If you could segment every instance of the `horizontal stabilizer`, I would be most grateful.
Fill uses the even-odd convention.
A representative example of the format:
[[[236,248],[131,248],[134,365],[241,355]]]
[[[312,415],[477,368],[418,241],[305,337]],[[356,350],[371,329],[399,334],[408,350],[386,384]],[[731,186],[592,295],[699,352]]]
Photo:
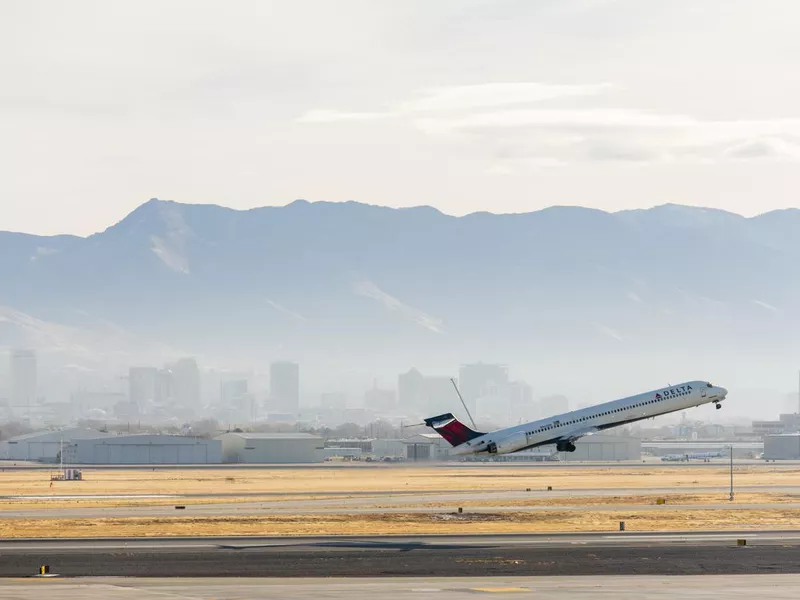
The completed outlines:
[[[425,419],[425,424],[436,431],[449,443],[454,447],[473,439],[484,435],[484,433],[474,431],[456,419],[452,413],[446,413],[438,416]]]

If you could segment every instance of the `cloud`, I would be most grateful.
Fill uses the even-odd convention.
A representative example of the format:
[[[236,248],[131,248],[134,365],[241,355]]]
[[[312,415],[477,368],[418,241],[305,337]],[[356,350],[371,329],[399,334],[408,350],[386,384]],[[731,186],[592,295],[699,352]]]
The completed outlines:
[[[391,109],[380,112],[351,112],[334,109],[313,109],[298,117],[297,121],[303,123],[320,123],[346,121],[366,121],[389,118],[410,117],[422,113],[459,111],[490,108],[518,104],[532,103],[559,98],[594,95],[611,88],[610,84],[562,85],[534,82],[506,82],[432,88],[415,91],[413,99],[403,102]]]
[[[800,144],[780,138],[770,137],[749,140],[739,143],[725,149],[723,155],[727,158],[737,160],[748,160],[769,159],[780,160],[784,159],[793,161],[800,160]]]
[[[393,115],[389,113],[361,112],[345,112],[334,110],[317,109],[309,111],[297,119],[298,122],[309,123],[322,123],[344,121],[363,121],[387,118]]]
[[[755,298],[752,302],[757,305],[769,311],[774,312],[778,312],[778,309],[774,306],[760,300],[755,300]]]
[[[613,329],[603,324],[595,323],[594,326],[598,332],[599,332],[618,341],[625,341],[622,335]]]
[[[524,103],[538,102],[552,99],[599,94],[611,88],[611,84],[562,85],[536,82],[501,82],[470,85],[442,87],[418,91],[415,98],[400,105],[399,110],[404,113],[426,111],[447,111],[484,108]]]
[[[690,115],[658,112],[638,108],[583,106],[597,96],[617,89],[609,83],[567,85],[533,82],[500,82],[424,89],[414,92],[411,98],[384,112],[345,112],[334,110],[311,110],[299,118],[300,122],[311,123],[397,119],[433,138],[455,138],[466,144],[471,142],[490,155],[486,173],[495,175],[506,174],[522,169],[554,167],[577,163],[660,164],[683,163],[705,164],[748,161],[800,161],[800,119],[787,118],[756,120],[705,120]],[[564,108],[536,105],[545,101],[567,101],[574,106]]]
[[[512,167],[506,164],[494,164],[489,167],[484,171],[488,174],[497,175],[509,175],[514,173],[515,171]]]
[[[267,304],[276,310],[295,319],[299,321],[306,321],[307,319],[298,313],[281,305],[278,303],[268,298],[265,300]]]
[[[443,334],[443,323],[441,319],[428,315],[422,311],[406,304],[382,290],[372,282],[366,281],[355,284],[354,288],[354,292],[358,295],[373,299],[379,302],[389,311],[397,311],[405,317],[433,332]]]

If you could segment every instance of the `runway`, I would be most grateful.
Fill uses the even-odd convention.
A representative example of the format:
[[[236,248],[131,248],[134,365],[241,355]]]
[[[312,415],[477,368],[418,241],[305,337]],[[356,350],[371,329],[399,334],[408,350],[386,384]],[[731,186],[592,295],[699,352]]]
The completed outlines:
[[[800,573],[800,531],[754,531],[744,532],[619,533],[611,534],[488,535],[285,538],[268,537],[147,539],[21,540],[0,542],[0,577],[23,577],[33,575],[41,564],[49,564],[52,572],[65,576],[184,577],[373,577],[377,576],[440,577],[498,576],[633,575]],[[738,546],[736,539],[746,539],[747,546]]]
[[[383,501],[379,507],[351,505],[329,506],[322,504],[308,506],[299,502],[281,503],[231,503],[187,505],[179,511],[173,506],[152,506],[108,507],[8,510],[0,511],[0,517],[9,519],[82,519],[117,518],[147,518],[244,517],[278,515],[355,515],[378,514],[449,514],[454,512],[457,500],[449,507],[401,506],[385,506]],[[713,504],[671,504],[661,505],[649,504],[561,505],[513,506],[497,505],[470,507],[464,510],[466,514],[569,512],[617,513],[622,512],[665,512],[695,510],[718,511],[787,510],[800,510],[800,503],[739,503],[722,502]]]
[[[448,461],[444,462],[428,461],[391,463],[375,462],[349,462],[301,463],[279,464],[269,463],[233,464],[224,463],[206,464],[87,464],[78,466],[83,472],[90,472],[94,470],[136,470],[169,471],[190,469],[243,471],[252,470],[327,470],[356,469],[373,470],[431,468],[456,469],[494,469],[498,468],[544,470],[557,469],[638,468],[651,468],[655,467],[673,469],[697,468],[701,469],[725,467],[730,463],[725,459],[714,459],[709,462],[669,462],[651,458],[646,461],[598,461],[594,462],[544,461],[480,461],[460,462]],[[19,461],[0,460],[0,471],[51,471],[58,466],[54,464]],[[799,460],[785,460],[769,463],[763,460],[736,458],[734,462],[735,466],[745,466],[796,469],[800,464]]]
[[[736,576],[682,576],[660,577],[648,576],[626,577],[608,576],[543,578],[515,577],[412,578],[342,579],[145,579],[100,578],[65,580],[0,580],[0,599],[39,600],[45,593],[66,600],[128,600],[133,597],[148,600],[176,598],[243,600],[257,598],[279,598],[291,600],[338,598],[353,600],[373,600],[378,597],[402,600],[423,597],[463,600],[509,594],[516,598],[547,598],[563,600],[608,598],[646,600],[704,600],[715,597],[738,599],[769,598],[773,600],[794,600],[800,585],[800,575],[741,575]]]

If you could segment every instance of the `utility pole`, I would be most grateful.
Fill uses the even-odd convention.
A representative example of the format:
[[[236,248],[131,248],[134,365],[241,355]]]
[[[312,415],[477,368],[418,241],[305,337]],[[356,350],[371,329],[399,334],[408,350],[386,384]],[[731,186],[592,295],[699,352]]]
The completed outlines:
[[[730,449],[730,492],[729,501],[734,501],[734,491],[733,468],[733,447],[731,444]]]

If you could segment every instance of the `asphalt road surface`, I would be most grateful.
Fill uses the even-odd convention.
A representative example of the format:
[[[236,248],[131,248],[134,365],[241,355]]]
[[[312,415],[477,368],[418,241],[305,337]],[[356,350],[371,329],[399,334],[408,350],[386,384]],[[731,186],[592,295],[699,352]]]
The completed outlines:
[[[718,533],[654,533],[431,536],[398,537],[264,538],[230,538],[39,540],[0,541],[0,577],[24,577],[34,575],[42,563],[50,566],[51,572],[64,576],[181,577],[389,577],[394,576],[431,577],[604,575],[651,575],[800,573],[800,531]],[[737,546],[737,539],[747,539],[747,546]]]
[[[355,469],[460,468],[469,469],[496,468],[523,469],[527,468],[539,470],[544,469],[652,468],[655,466],[667,468],[716,468],[728,466],[729,462],[725,458],[713,460],[707,463],[702,461],[684,462],[666,462],[652,458],[646,461],[565,462],[517,461],[458,462],[452,461],[441,462],[429,461],[392,463],[374,462],[340,462],[281,464],[268,463],[260,464],[170,464],[153,465],[149,464],[129,465],[77,465],[82,471],[103,470],[152,470],[162,471],[199,469],[222,470],[278,470]],[[58,465],[19,461],[0,460],[0,471],[29,470],[51,471]],[[790,460],[769,463],[763,460],[736,458],[733,463],[737,466],[768,466],[772,468],[784,468],[795,469],[800,465],[800,461]]]
[[[161,518],[166,517],[181,518],[216,517],[225,516],[234,517],[280,515],[347,515],[370,514],[430,514],[454,512],[457,502],[449,507],[388,506],[381,502],[381,506],[330,506],[323,504],[316,506],[300,506],[295,502],[282,503],[258,503],[180,504],[184,509],[178,510],[173,506],[115,507],[6,510],[0,512],[0,517],[9,519],[77,519],[120,518]],[[758,510],[800,510],[800,503],[720,503],[715,504],[633,504],[583,505],[555,504],[539,506],[513,506],[495,505],[464,508],[465,513],[486,514],[558,511],[563,512],[628,512],[632,511],[655,512],[669,512],[691,510],[735,510],[739,511]]]
[[[451,578],[308,579],[125,579],[115,578],[28,580],[0,580],[0,599],[38,600],[46,595],[66,600],[111,600],[185,598],[208,600],[219,598],[238,600],[257,598],[278,598],[290,600],[333,598],[356,600],[392,599],[445,598],[449,600],[467,600],[482,596],[493,597],[504,593],[516,598],[543,598],[563,600],[595,600],[602,598],[647,600],[706,600],[710,598],[794,600],[800,587],[800,575],[739,575],[735,576],[717,576],[627,577],[605,576],[549,578],[512,577],[492,578],[483,577]]]

